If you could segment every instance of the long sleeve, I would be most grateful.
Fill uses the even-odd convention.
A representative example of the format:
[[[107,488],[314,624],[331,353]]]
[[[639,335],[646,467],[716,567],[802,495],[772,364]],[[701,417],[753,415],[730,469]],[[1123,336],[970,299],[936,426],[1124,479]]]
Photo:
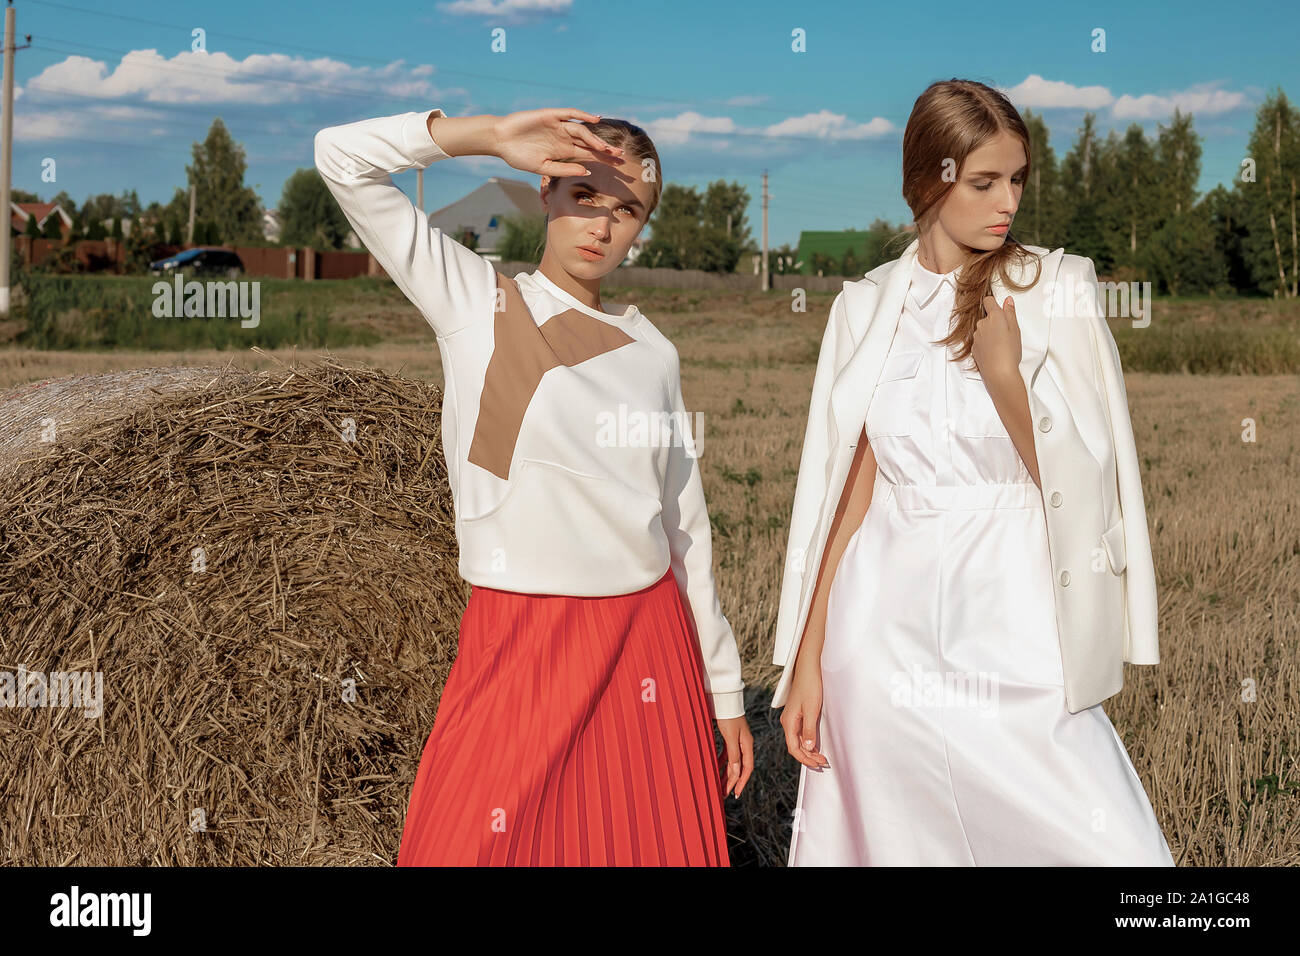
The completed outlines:
[[[845,324],[844,292],[840,292],[833,302],[820,348],[811,394],[808,417],[796,481],[775,633],[773,664],[785,667],[791,653],[801,640],[803,633],[796,633],[798,608],[806,576],[817,572],[820,562],[814,567],[807,553],[823,505],[826,476],[825,465],[829,449],[827,432],[829,396],[836,370],[845,360],[840,351],[851,350],[854,344]]]
[[[1118,493],[1123,529],[1125,556],[1125,613],[1124,660],[1134,664],[1159,664],[1156,582],[1138,459],[1118,350],[1100,305],[1095,267],[1091,259],[1086,259],[1084,282],[1094,290],[1094,295],[1083,297],[1094,349],[1094,369],[1108,414],[1116,459]]]
[[[315,166],[363,244],[442,338],[478,321],[491,321],[496,293],[496,273],[491,263],[429,224],[428,219],[391,180],[391,174],[426,167],[448,156],[431,137],[427,124],[430,115],[444,116],[440,108],[366,120],[319,130],[314,139]]]
[[[670,444],[661,518],[670,546],[672,571],[696,632],[704,663],[706,690],[711,694],[716,718],[723,719],[743,716],[745,712],[740,656],[732,628],[722,612],[712,570],[711,532],[698,461],[681,391],[679,358],[674,347],[666,364],[674,394],[674,419],[680,426],[674,441]]]

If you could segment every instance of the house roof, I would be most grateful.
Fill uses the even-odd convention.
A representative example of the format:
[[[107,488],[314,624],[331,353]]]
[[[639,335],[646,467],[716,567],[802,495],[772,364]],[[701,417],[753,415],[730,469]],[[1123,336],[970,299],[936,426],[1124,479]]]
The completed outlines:
[[[59,204],[51,202],[45,203],[23,203],[11,202],[11,225],[13,229],[21,230],[25,228],[28,218],[35,217],[38,226],[44,228],[46,221],[52,213],[57,212],[65,226],[71,226],[71,217],[62,208]]]
[[[502,218],[524,214],[540,215],[544,212],[536,185],[510,178],[493,177],[461,199],[430,213],[428,222],[449,235],[458,236],[466,227],[477,235],[477,253],[490,253],[495,250],[505,232]]]

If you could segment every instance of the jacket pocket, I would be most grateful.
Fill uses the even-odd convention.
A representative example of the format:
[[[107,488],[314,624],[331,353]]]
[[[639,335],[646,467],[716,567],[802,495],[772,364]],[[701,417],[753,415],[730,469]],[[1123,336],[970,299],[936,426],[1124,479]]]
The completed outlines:
[[[921,351],[902,351],[889,356],[885,362],[868,407],[866,426],[868,438],[910,436],[916,425],[920,399],[917,393],[916,380],[923,356]]]
[[[1102,540],[1112,571],[1117,575],[1121,574],[1126,566],[1126,555],[1123,530],[1123,521],[1121,520],[1102,535]]]

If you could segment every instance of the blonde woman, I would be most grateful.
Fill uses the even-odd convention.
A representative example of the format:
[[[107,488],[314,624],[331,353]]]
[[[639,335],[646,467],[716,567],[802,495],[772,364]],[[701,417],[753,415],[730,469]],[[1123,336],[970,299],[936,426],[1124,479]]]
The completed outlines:
[[[444,371],[443,441],[455,511],[460,573],[474,587],[460,626],[458,651],[416,774],[397,865],[728,865],[722,797],[743,788],[752,770],[752,739],[745,720],[739,651],[714,587],[709,520],[682,399],[677,351],[636,307],[602,304],[601,278],[619,266],[660,199],[660,166],[652,141],[638,126],[568,108],[451,118],[434,108],[327,128],[315,136],[315,164],[361,240],[434,329]],[[545,249],[539,269],[510,278],[434,226],[392,183],[390,174],[474,154],[497,156],[515,168],[541,176],[540,199],[547,216]],[[678,425],[669,442],[612,438],[608,422],[636,418]],[[725,741],[727,773],[723,783],[709,720],[715,719]]]
[[[1100,703],[1123,686],[1122,663],[1157,664],[1155,581],[1134,441],[1116,347],[1100,308],[1091,260],[1016,242],[1010,230],[1031,166],[1029,132],[1007,98],[983,84],[954,80],[933,84],[915,102],[903,139],[903,191],[918,232],[901,256],[846,286],[834,303],[818,363],[797,487],[777,626],[775,662],[785,667],[775,697],[789,752],[802,764],[789,865],[1173,865],[1141,781]]]

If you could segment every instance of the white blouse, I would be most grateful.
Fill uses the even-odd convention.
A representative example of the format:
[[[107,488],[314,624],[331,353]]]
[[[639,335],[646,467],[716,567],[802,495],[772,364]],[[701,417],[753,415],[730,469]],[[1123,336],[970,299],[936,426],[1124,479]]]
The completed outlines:
[[[876,456],[882,476],[893,484],[946,485],[1033,482],[1000,418],[973,359],[967,358],[964,369],[951,360],[952,350],[932,343],[946,336],[952,327],[959,267],[942,276],[915,262],[903,310],[866,416],[867,437],[874,448],[890,442],[889,453]]]
[[[733,631],[721,610],[712,572],[711,532],[693,440],[681,393],[677,350],[633,304],[616,311],[593,310],[537,271],[506,279],[485,259],[444,233],[392,183],[391,173],[428,167],[449,157],[431,137],[427,123],[434,108],[322,129],[315,136],[315,166],[365,246],[435,331],[445,377],[441,424],[443,449],[455,512],[460,576],[474,585],[527,593],[596,596],[627,594],[655,584],[670,567],[701,646],[705,681],[718,719],[744,715],[741,663]]]

